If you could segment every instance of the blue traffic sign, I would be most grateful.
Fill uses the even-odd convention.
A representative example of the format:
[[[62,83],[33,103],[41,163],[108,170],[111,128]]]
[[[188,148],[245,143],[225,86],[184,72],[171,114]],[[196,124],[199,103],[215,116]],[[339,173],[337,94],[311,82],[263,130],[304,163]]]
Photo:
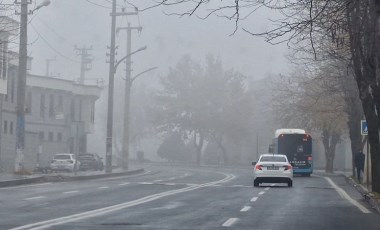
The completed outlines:
[[[361,120],[361,135],[368,135],[368,128],[366,120]]]

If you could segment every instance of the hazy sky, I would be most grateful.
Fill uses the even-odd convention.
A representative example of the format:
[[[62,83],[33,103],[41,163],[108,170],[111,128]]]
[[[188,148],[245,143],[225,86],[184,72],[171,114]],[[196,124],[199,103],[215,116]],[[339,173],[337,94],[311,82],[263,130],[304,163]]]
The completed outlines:
[[[175,65],[181,56],[188,54],[200,61],[208,54],[219,55],[223,61],[225,68],[233,68],[250,77],[261,78],[270,73],[278,73],[287,69],[287,63],[284,57],[288,50],[285,45],[274,46],[267,43],[262,38],[254,37],[239,29],[235,35],[230,36],[234,29],[234,22],[213,16],[206,20],[201,20],[196,17],[190,17],[166,16],[163,11],[174,12],[167,8],[158,7],[140,13],[138,17],[134,16],[122,17],[117,17],[117,26],[124,27],[129,21],[134,26],[142,26],[144,31],[139,35],[136,31],[133,35],[132,44],[132,51],[146,45],[148,49],[140,53],[133,55],[133,69],[135,74],[154,66],[160,67],[152,75],[167,73],[168,67]],[[94,58],[92,70],[86,73],[87,78],[108,78],[108,65],[106,59],[107,46],[110,42],[110,29],[111,19],[110,14],[111,0],[51,0],[52,4],[37,11],[30,17],[31,21],[29,28],[29,47],[28,52],[34,59],[31,73],[45,74],[46,65],[45,59],[57,57],[57,61],[51,62],[50,71],[55,75],[60,74],[62,78],[71,79],[78,78],[80,70],[79,59],[74,50],[75,44],[79,47],[92,45],[93,49],[91,52]],[[263,30],[269,25],[268,18],[272,16],[266,11],[254,15],[241,23],[245,28],[256,30]],[[116,38],[116,42],[119,46],[117,58],[121,59],[125,54],[126,32],[122,30]],[[151,0],[139,0],[133,2],[142,8],[152,2]],[[128,6],[127,11],[135,10],[123,0],[118,0],[118,7]],[[116,77],[123,76],[124,67],[120,65]],[[43,0],[36,0],[35,3],[39,4]]]

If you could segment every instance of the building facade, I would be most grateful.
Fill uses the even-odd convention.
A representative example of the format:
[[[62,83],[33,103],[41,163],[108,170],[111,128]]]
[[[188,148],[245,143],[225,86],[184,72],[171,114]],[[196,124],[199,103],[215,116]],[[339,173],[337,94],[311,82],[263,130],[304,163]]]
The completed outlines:
[[[10,35],[17,35],[17,29],[9,30],[9,25],[15,28],[18,28],[18,23],[6,17],[0,17],[0,136],[0,169],[10,172],[21,166],[28,170],[32,170],[37,164],[41,166],[48,166],[55,153],[76,153],[87,152],[87,135],[93,132],[95,113],[95,102],[100,96],[101,90],[101,86],[97,85],[86,85],[73,81],[50,77],[27,74],[27,82],[25,106],[25,147],[23,156],[16,157],[16,136],[17,118],[16,114],[17,98],[18,54],[8,50],[7,46]],[[28,70],[30,70],[31,62],[31,57],[28,60]],[[10,34],[13,30],[16,34]]]

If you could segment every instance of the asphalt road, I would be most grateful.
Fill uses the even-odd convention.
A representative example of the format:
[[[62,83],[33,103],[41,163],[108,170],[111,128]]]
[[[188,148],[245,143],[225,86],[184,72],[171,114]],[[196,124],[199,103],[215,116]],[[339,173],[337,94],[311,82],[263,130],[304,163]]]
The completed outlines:
[[[141,229],[155,230],[180,229],[257,229],[261,230],[294,229],[356,229],[380,229],[380,215],[374,212],[353,188],[341,176],[326,177],[322,175],[314,175],[310,177],[295,177],[292,189],[278,183],[253,189],[252,182],[252,173],[250,169],[179,167],[147,165],[145,174],[123,177],[84,181],[38,184],[5,188],[0,188],[0,229]]]

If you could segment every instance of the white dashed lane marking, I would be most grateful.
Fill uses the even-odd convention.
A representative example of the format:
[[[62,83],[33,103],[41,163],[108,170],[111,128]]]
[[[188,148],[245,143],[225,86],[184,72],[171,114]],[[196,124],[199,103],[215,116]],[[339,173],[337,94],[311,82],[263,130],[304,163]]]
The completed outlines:
[[[245,206],[239,211],[241,212],[245,212],[250,210],[252,208],[249,206]]]
[[[264,189],[264,190],[268,191],[270,188],[271,187],[268,187]]]
[[[66,194],[77,193],[80,191],[74,190],[72,191],[68,191],[62,193]]]
[[[254,197],[249,201],[254,202],[258,199],[258,197]]]
[[[106,186],[102,186],[104,187],[98,187],[98,189],[108,189],[110,187]]]
[[[122,186],[130,184],[131,183],[128,182],[119,184],[117,185]]]
[[[222,226],[225,227],[229,227],[236,223],[239,219],[237,218],[230,218],[225,222],[224,222]]]
[[[22,199],[25,200],[33,200],[42,199],[46,197],[44,196],[36,196],[38,197],[33,197]]]
[[[262,195],[266,192],[262,191],[257,194]]]

